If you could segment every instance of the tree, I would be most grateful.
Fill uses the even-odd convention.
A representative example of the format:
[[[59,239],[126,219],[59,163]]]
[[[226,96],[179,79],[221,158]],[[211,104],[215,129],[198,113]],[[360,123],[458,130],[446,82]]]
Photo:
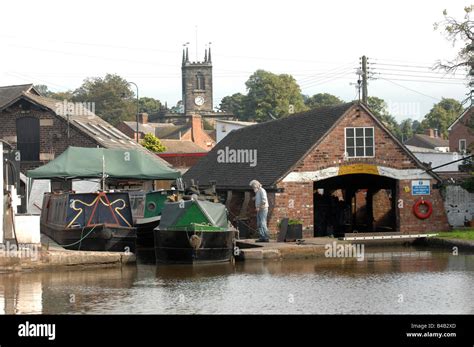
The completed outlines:
[[[399,128],[402,142],[404,142],[412,137],[413,137],[414,132],[413,129],[413,123],[411,119],[405,119],[399,124]]]
[[[277,119],[288,115],[294,112],[298,112],[306,110],[300,88],[296,81],[291,75],[285,74],[278,75],[262,70],[258,70],[246,81],[246,86],[248,91],[247,98],[248,101],[246,105],[249,112],[253,112],[254,117],[258,121],[265,121],[271,119],[270,114]]]
[[[134,120],[136,115],[136,101],[134,97],[134,93],[126,80],[119,76],[114,74],[107,74],[104,78],[97,77],[87,78],[79,88],[74,91],[72,101],[81,102],[94,102],[96,114],[113,125],[116,125],[120,122],[126,120]]]
[[[422,127],[425,129],[430,128],[437,129],[446,139],[448,136],[448,128],[451,123],[462,113],[463,109],[462,105],[458,101],[454,99],[447,98],[443,98],[439,103],[435,104],[428,114],[427,114],[422,122]]]
[[[148,113],[148,114],[152,113],[156,113],[160,111],[162,107],[162,103],[158,100],[150,97],[142,97],[140,98],[139,99],[139,112],[142,113]]]
[[[382,99],[377,97],[372,96],[368,97],[367,104],[372,113],[395,135],[398,139],[402,139],[402,135],[398,124],[396,120],[393,116],[388,113],[387,106],[386,102]]]
[[[344,101],[339,98],[338,97],[328,93],[319,93],[307,98],[303,101],[308,108],[313,109],[320,107],[327,106],[333,106],[338,105],[344,103]]]
[[[474,22],[469,18],[474,8],[474,4],[464,8],[465,14],[463,20],[459,20],[449,16],[446,10],[443,11],[444,20],[443,20],[434,24],[435,30],[441,30],[448,40],[452,42],[453,46],[461,40],[462,45],[457,54],[454,60],[443,62],[439,61],[437,67],[453,73],[459,68],[464,67],[468,69],[468,76],[470,80],[469,84],[471,88],[474,87],[474,35],[473,31],[474,27]]]
[[[421,123],[419,121],[415,120],[412,123],[412,132],[415,134],[421,133],[422,132]]]
[[[224,97],[221,101],[219,108],[219,110],[232,113],[237,119],[242,120],[248,120],[253,113],[248,110],[248,100],[247,96],[240,93],[236,93],[232,95]]]
[[[59,100],[72,100],[73,96],[73,92],[69,90],[64,92],[54,92],[50,90],[48,86],[43,84],[38,84],[40,85],[34,85],[34,88],[43,96]]]
[[[147,133],[141,141],[142,146],[155,153],[157,153],[162,152],[166,150],[166,148],[156,136],[150,133]]]
[[[52,92],[49,89],[47,85],[42,84],[38,84],[33,86],[42,96],[49,97]]]

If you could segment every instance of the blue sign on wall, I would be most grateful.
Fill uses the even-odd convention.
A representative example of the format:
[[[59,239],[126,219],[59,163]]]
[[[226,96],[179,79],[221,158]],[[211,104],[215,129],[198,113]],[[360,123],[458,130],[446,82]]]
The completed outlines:
[[[413,180],[412,183],[412,195],[430,195],[430,180]]]

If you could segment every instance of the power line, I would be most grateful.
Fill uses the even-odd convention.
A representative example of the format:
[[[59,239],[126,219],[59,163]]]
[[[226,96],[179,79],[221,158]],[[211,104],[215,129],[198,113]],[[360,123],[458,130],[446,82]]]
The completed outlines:
[[[444,75],[442,76],[449,75],[455,75],[456,73],[459,74],[458,72],[454,73],[452,73],[444,71],[445,72],[439,71],[428,71],[412,70],[402,69],[384,68],[377,68],[377,70],[386,71],[405,72],[415,73],[420,74],[425,74]],[[467,71],[464,73],[467,74]]]
[[[378,78],[381,80],[387,81],[397,86],[402,88],[413,92],[429,98],[439,101],[440,99],[436,97],[430,96],[432,95],[425,94],[416,90],[405,86],[401,84],[397,83],[392,80],[383,78]]]
[[[423,78],[427,78],[441,80],[446,80],[461,81],[465,81],[465,79],[461,78],[446,78],[435,76],[424,76],[409,74],[402,74],[385,72],[381,73],[375,72],[372,74],[380,75],[380,74],[384,75],[395,76],[410,77]]]

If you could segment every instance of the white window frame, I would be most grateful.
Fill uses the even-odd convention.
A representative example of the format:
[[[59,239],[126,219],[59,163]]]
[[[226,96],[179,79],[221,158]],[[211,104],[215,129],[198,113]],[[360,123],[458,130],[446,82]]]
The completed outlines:
[[[466,139],[459,139],[458,144],[458,148],[459,152],[464,153],[467,151],[467,143]],[[462,151],[461,148],[461,142],[464,142],[464,148]]]
[[[347,159],[366,158],[374,158],[376,153],[375,148],[375,128],[373,127],[368,126],[366,127],[345,127],[344,130],[344,139],[345,157],[347,157]],[[355,141],[356,137],[356,129],[364,129],[364,136],[363,134],[364,142],[364,156],[357,156],[356,153],[356,145]],[[369,156],[365,155],[366,150],[365,141],[366,136],[365,133],[365,129],[372,129],[373,147],[373,155]],[[347,150],[347,129],[354,129],[354,156],[349,156],[349,154]]]

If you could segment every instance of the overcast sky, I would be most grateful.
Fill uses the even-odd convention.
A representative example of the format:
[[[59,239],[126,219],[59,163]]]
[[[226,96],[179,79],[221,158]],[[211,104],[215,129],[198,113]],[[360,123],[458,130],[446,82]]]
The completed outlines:
[[[141,95],[157,98],[171,106],[181,99],[181,53],[183,43],[190,42],[190,57],[196,60],[196,40],[198,60],[203,60],[205,44],[212,42],[214,74],[214,103],[217,107],[222,97],[238,92],[245,93],[245,82],[256,69],[264,69],[276,73],[290,73],[296,78],[304,94],[311,95],[321,92],[332,93],[345,100],[353,100],[357,94],[354,84],[360,55],[368,55],[371,69],[377,79],[369,82],[369,94],[385,99],[398,120],[408,117],[419,120],[442,96],[463,100],[467,90],[461,79],[464,75],[444,76],[429,69],[439,59],[449,59],[455,56],[456,50],[440,33],[433,30],[433,23],[442,19],[442,10],[447,9],[449,13],[460,18],[469,2],[456,0],[338,1],[324,1],[296,0],[182,1],[114,1],[84,0],[75,2],[22,0],[0,2],[0,39],[2,50],[0,57],[0,85],[31,83],[48,85],[51,90],[58,91],[77,88],[86,77],[103,76],[107,73],[115,73],[138,84]]]

